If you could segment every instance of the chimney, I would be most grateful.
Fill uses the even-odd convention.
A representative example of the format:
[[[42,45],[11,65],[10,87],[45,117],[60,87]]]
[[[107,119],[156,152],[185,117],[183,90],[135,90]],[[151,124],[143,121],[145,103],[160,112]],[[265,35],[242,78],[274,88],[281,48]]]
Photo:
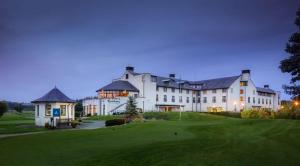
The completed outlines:
[[[251,71],[247,69],[248,70],[242,70],[242,76],[241,74],[242,78],[242,81],[248,81],[250,79],[250,75]]]
[[[264,85],[264,88],[269,88],[269,85]]]
[[[169,74],[169,78],[175,78],[175,74]]]
[[[130,66],[127,66],[126,69],[126,71],[129,71],[134,72],[134,67]]]

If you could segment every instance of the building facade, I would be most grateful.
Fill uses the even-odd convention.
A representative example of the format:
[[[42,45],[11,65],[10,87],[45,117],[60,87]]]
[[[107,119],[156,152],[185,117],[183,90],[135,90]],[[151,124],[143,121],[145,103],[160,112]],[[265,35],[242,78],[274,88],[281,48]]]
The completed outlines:
[[[150,111],[186,111],[209,112],[229,111],[238,112],[245,109],[258,108],[263,108],[271,110],[278,110],[280,105],[280,93],[269,88],[269,84],[262,87],[256,87],[251,78],[250,70],[243,70],[240,75],[230,77],[226,77],[207,80],[193,81],[184,80],[176,78],[175,74],[170,74],[169,77],[164,77],[153,75],[149,73],[139,73],[135,72],[133,67],[126,67],[126,70],[120,78],[113,80],[112,83],[97,90],[98,96],[98,109],[97,115],[108,115],[110,114],[124,112],[128,98],[128,96],[133,96],[136,100],[138,109],[145,112]],[[90,101],[85,101],[82,103],[87,103]]]

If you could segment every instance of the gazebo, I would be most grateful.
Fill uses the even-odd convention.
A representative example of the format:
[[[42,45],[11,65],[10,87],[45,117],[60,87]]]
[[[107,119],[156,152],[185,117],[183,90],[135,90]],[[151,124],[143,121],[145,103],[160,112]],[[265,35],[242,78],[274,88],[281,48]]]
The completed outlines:
[[[48,123],[50,125],[55,127],[60,124],[63,123],[68,123],[68,124],[73,120],[75,119],[74,106],[75,108],[75,100],[73,100],[68,97],[57,88],[56,87],[43,96],[31,102],[35,104],[35,122],[36,126],[44,126]]]

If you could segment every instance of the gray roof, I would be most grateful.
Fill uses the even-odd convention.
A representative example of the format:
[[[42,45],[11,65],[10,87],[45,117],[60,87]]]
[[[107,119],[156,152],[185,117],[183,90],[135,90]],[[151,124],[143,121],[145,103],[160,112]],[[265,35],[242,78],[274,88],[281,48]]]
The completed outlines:
[[[230,87],[240,76],[234,76],[230,77],[226,77],[213,79],[198,81],[191,82],[191,84],[196,85],[200,85],[199,89],[203,90],[220,89],[225,89]]]
[[[260,92],[266,93],[275,94],[275,91],[269,88],[266,88],[256,87],[257,91]]]
[[[98,90],[97,89],[97,93],[99,91],[105,90],[103,91],[122,91],[126,90],[127,91],[139,92],[139,90],[137,88],[127,81],[117,80],[119,81],[115,81],[103,87]]]
[[[180,88],[185,89],[189,89],[193,90],[194,88],[191,86],[189,81],[173,78],[166,77],[154,76],[152,74],[152,76],[157,78],[157,86],[162,87],[178,88],[178,89]]]
[[[50,102],[58,102],[71,103],[75,103],[75,100],[73,100],[68,97],[57,88],[56,87],[54,88],[53,89],[43,96],[31,102],[33,103]]]

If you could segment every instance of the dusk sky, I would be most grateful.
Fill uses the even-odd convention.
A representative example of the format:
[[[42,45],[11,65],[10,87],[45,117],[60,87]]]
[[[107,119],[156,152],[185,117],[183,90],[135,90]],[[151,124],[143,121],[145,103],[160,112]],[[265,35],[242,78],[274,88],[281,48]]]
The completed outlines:
[[[287,99],[290,97],[283,93],[282,84],[288,84],[290,75],[281,73],[278,67],[280,60],[288,56],[284,51],[285,45],[289,37],[296,29],[294,23],[296,10],[300,5],[299,0],[225,0],[201,0],[189,1],[185,0],[177,1],[171,0],[167,1],[117,0],[106,1],[94,0],[85,1],[81,0],[28,0],[24,1],[6,0],[0,0],[0,100],[29,102],[43,95],[56,86],[71,98],[76,99],[96,95],[95,91],[121,75],[127,65],[134,66],[137,72],[149,72],[156,75],[166,76],[170,73],[175,73],[177,77],[189,80],[201,80],[220,77],[239,75],[242,69],[250,69],[252,79],[257,87],[268,83],[272,89],[282,91],[282,98]]]

